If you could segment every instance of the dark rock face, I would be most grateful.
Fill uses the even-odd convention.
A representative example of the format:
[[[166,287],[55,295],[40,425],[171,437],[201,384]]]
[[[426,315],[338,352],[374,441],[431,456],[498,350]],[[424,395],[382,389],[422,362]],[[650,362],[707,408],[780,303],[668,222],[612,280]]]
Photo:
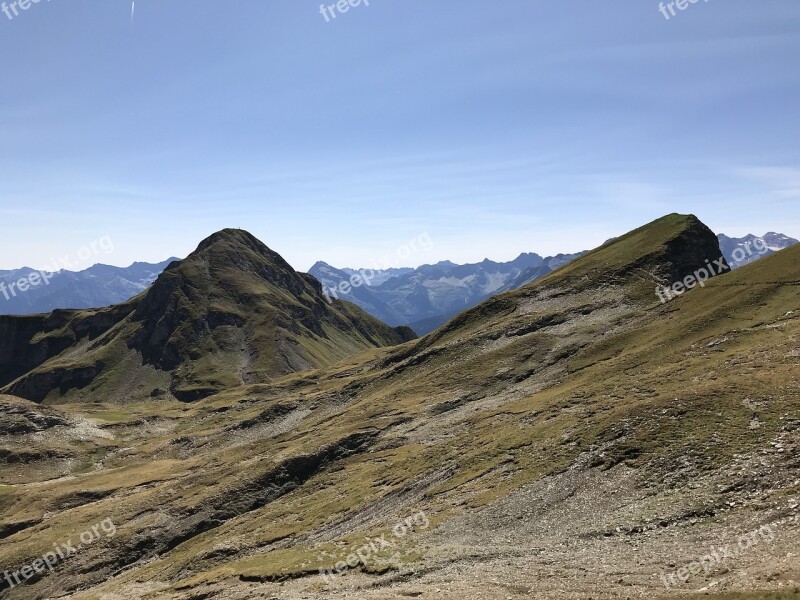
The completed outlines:
[[[69,336],[56,336],[37,342],[33,341],[34,336],[43,331],[47,320],[42,316],[18,317],[1,316],[0,321],[0,385],[6,385],[18,377],[71,345],[74,340]]]
[[[132,307],[129,303],[114,307],[90,311],[57,310],[47,315],[19,316],[0,316],[0,386],[4,386],[67,349],[80,339],[95,340],[131,312]]]
[[[0,524],[0,539],[4,539],[28,528],[37,525],[42,522],[41,519],[32,519],[30,520]]]
[[[11,394],[36,402],[42,402],[53,390],[57,390],[62,394],[74,388],[81,389],[89,385],[102,370],[104,366],[101,362],[95,365],[71,368],[57,368],[46,371],[33,371],[11,384],[8,389]]]
[[[164,369],[176,368],[181,360],[181,350],[173,336],[180,326],[191,319],[186,293],[181,284],[181,278],[175,267],[165,271],[138,305],[133,315],[133,320],[142,324],[136,336],[129,342],[129,347],[140,350],[146,363],[154,364]],[[188,328],[195,331],[195,337],[200,337],[209,331],[196,322]],[[181,299],[187,300],[182,304]]]
[[[713,267],[712,276],[723,274],[730,271],[730,266],[722,254],[716,234],[698,219],[693,218],[688,227],[682,231],[680,235],[667,243],[665,256],[664,267],[672,281],[680,281],[700,269]]]
[[[400,336],[403,342],[412,341],[418,337],[413,329],[409,328],[411,327],[404,326],[394,328],[395,330]]]

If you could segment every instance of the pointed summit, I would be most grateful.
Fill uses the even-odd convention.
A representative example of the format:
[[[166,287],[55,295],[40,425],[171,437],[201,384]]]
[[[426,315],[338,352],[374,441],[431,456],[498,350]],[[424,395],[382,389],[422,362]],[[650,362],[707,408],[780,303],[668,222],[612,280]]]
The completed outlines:
[[[237,229],[223,229],[202,241],[194,252],[186,260],[203,256],[225,260],[232,260],[242,268],[247,268],[249,262],[253,264],[258,263],[269,263],[275,268],[282,271],[293,271],[292,267],[276,252],[272,250],[257,238],[245,230]]]
[[[630,292],[643,286],[648,291],[656,283],[670,283],[681,280],[716,260],[722,260],[722,271],[727,272],[729,268],[722,255],[716,235],[694,215],[670,214],[606,243],[532,285],[562,283],[570,282],[581,287],[611,284],[628,286]]]
[[[45,362],[7,387],[16,395],[41,402],[50,393],[101,393],[106,397],[121,399],[169,395],[184,401],[196,400],[236,385],[264,382],[293,372],[325,366],[354,353],[371,348],[406,342],[409,332],[392,329],[355,306],[345,302],[331,302],[323,295],[321,285],[310,276],[296,272],[282,257],[246,231],[227,228],[206,238],[185,260],[172,263],[146,292],[126,304],[93,313],[76,315],[67,325],[70,340],[79,346],[97,338],[78,361]],[[87,320],[100,321],[87,339]]]

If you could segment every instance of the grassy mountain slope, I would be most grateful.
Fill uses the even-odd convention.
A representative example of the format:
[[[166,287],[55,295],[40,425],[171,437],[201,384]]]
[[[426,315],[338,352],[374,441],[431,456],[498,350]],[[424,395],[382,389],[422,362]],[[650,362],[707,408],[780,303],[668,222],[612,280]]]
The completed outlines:
[[[170,265],[147,292],[123,305],[96,311],[60,311],[49,316],[21,318],[4,317],[0,324],[12,334],[0,347],[11,359],[6,368],[5,392],[37,401],[58,401],[102,398],[127,401],[170,394],[183,401],[195,400],[230,387],[280,376],[299,370],[328,365],[345,356],[372,347],[393,344],[408,339],[407,332],[393,330],[354,306],[340,301],[329,305],[314,278],[297,273],[278,255],[245,231],[227,229],[208,238],[186,260]]]
[[[710,586],[707,593],[762,589],[793,597],[800,573],[791,555],[800,548],[796,501],[800,483],[800,383],[796,377],[800,348],[800,248],[793,248],[713,280],[662,306],[653,287],[681,279],[720,254],[712,233],[694,218],[672,215],[610,243],[521,290],[497,297],[463,314],[432,335],[393,348],[373,349],[319,370],[229,389],[191,405],[152,402],[120,406],[72,404],[57,407],[64,423],[37,433],[15,433],[6,444],[17,448],[33,436],[45,447],[91,426],[75,459],[91,456],[79,470],[57,455],[14,464],[0,475],[0,504],[7,535],[0,550],[0,565],[20,565],[96,522],[113,515],[118,534],[80,552],[54,574],[13,590],[8,597],[141,598],[395,598],[400,597],[475,598],[658,598]],[[779,539],[681,587],[667,591],[658,580],[707,550],[766,523],[777,524]],[[311,575],[344,559],[369,538],[384,535],[393,543],[345,575],[328,580]],[[421,510],[430,524],[395,539],[392,526]],[[779,598],[765,594],[719,598]]]

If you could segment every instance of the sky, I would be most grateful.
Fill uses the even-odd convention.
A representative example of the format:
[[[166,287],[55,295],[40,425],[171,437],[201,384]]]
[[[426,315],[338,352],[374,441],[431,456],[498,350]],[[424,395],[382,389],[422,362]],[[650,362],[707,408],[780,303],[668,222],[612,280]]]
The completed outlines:
[[[0,16],[0,269],[51,265],[54,257],[75,256],[103,239],[113,241],[113,252],[95,251],[86,261],[118,265],[186,256],[207,236],[224,227],[246,228],[302,271],[319,259],[340,267],[363,267],[425,235],[432,243],[404,257],[409,266],[439,261],[510,260],[523,251],[549,255],[586,249],[671,212],[694,213],[716,231],[736,236],[776,230],[800,239],[800,3],[795,0],[710,0],[692,4],[667,19],[653,0],[587,0],[479,2],[472,0],[371,0],[342,13],[322,15],[319,0],[137,0],[132,20],[130,0],[42,0]]]

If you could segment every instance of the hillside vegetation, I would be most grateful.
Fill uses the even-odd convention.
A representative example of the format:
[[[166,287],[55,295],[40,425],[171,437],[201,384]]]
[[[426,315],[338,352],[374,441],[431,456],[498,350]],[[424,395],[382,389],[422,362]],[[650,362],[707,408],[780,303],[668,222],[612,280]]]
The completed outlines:
[[[51,573],[0,593],[9,598],[151,599],[250,598],[513,598],[574,599],[698,597],[732,600],[774,600],[798,597],[800,446],[800,246],[711,280],[663,305],[654,292],[721,258],[716,236],[693,216],[670,215],[602,246],[540,280],[482,303],[426,337],[383,348],[403,334],[368,319],[353,306],[320,304],[309,279],[292,273],[243,233],[212,238],[178,268],[165,272],[148,295],[110,313],[72,314],[60,337],[105,314],[126,314],[103,334],[75,335],[75,343],[6,386],[6,394],[25,390],[25,382],[69,364],[104,364],[96,376],[80,389],[53,387],[38,403],[2,396],[5,465],[0,475],[0,566],[15,570],[104,519],[113,518],[116,534],[83,548]],[[667,588],[660,578],[766,524],[775,529],[773,539]],[[173,395],[126,396],[134,385],[124,379],[147,370]],[[392,544],[363,553],[353,568],[337,568],[360,548],[381,536]],[[243,374],[238,347],[243,340],[259,353]],[[24,334],[30,345],[53,333]]]

